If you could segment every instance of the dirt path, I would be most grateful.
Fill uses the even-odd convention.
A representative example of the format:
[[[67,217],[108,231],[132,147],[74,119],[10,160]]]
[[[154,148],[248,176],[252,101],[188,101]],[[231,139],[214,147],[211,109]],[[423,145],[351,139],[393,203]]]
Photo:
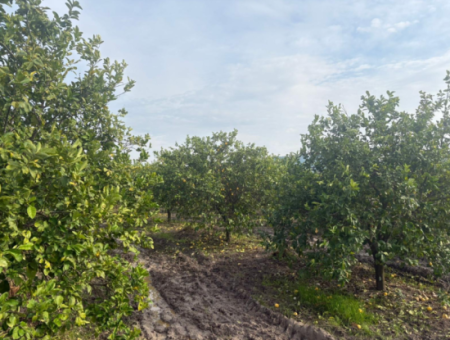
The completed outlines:
[[[229,339],[237,340],[244,339],[284,340],[293,339],[312,340],[333,339],[333,337],[322,330],[293,321],[258,304],[246,291],[212,272],[211,267],[207,262],[198,261],[185,255],[180,255],[174,258],[164,254],[142,253],[141,260],[151,274],[151,284],[155,289],[150,293],[154,303],[152,307],[137,315],[138,322],[143,332],[143,338],[159,340],[168,339],[184,340]]]

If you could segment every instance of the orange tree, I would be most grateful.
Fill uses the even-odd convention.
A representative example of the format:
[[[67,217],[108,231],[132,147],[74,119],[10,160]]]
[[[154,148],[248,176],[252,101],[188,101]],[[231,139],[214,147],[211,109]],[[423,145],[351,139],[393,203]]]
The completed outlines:
[[[116,98],[118,88],[123,84],[125,93],[134,85],[132,81],[122,84],[126,63],[118,63],[99,57],[100,36],[85,40],[73,22],[78,16],[78,1],[68,1],[68,14],[49,18],[38,0],[0,0],[0,339],[47,339],[74,326],[90,325],[97,333],[104,333],[112,339],[130,339],[138,337],[139,331],[124,324],[123,317],[147,306],[148,288],[144,279],[147,273],[140,265],[133,266],[112,250],[120,245],[124,252],[137,252],[136,245],[151,246],[151,242],[140,229],[157,207],[153,201],[150,189],[157,176],[140,171],[140,162],[146,159],[147,137],[133,137],[120,120],[126,111],[115,114],[109,111],[108,103]],[[140,159],[133,162],[129,152],[135,148],[141,151]],[[84,65],[85,72],[71,76],[78,63]]]
[[[157,164],[164,181],[160,190],[167,196],[160,196],[161,204],[176,210],[178,215],[187,218],[191,218],[203,225],[218,226],[224,229],[226,234],[226,240],[230,241],[231,233],[241,233],[250,229],[256,225],[262,223],[262,209],[270,209],[273,205],[272,193],[281,169],[276,158],[268,154],[267,150],[262,147],[257,147],[252,144],[246,145],[236,139],[237,130],[230,133],[220,132],[206,138],[194,137],[188,137],[185,143],[174,148],[157,152]]]
[[[299,154],[292,155],[286,160],[288,169],[279,189],[280,202],[271,219],[274,229],[273,244],[279,248],[292,247],[300,254],[304,253],[311,257],[311,264],[319,266],[326,274],[343,282],[348,280],[357,254],[367,249],[373,257],[377,290],[384,290],[384,268],[387,261],[396,258],[401,259],[412,265],[417,264],[420,259],[426,259],[437,275],[449,270],[450,257],[449,226],[450,197],[448,191],[450,184],[450,120],[448,102],[449,86],[446,91],[439,93],[436,98],[422,93],[420,104],[414,115],[396,110],[400,100],[388,91],[388,96],[377,99],[369,94],[362,97],[362,105],[356,114],[348,115],[340,107],[329,104],[327,117],[317,117],[309,127],[308,133],[302,136],[302,148]],[[450,85],[450,76],[446,75],[446,83]]]
[[[151,167],[151,171],[155,171],[163,180],[153,188],[155,198],[159,205],[166,210],[168,222],[171,222],[172,212],[175,211],[183,205],[183,200],[184,196],[181,187],[185,188],[185,187],[180,170],[182,165],[178,150],[174,149],[170,150],[166,149],[162,149],[159,153],[157,151],[158,160],[150,165]]]

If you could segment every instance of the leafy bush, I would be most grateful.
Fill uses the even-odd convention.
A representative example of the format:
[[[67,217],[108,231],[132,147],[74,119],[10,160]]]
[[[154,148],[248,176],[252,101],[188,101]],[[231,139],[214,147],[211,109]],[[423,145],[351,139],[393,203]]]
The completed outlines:
[[[450,257],[449,224],[450,197],[447,192],[450,182],[450,118],[449,111],[450,75],[446,74],[447,89],[434,97],[422,93],[420,104],[415,114],[397,111],[399,99],[389,92],[387,97],[376,98],[368,93],[362,97],[362,105],[356,114],[349,115],[339,107],[330,103],[328,107],[328,117],[316,117],[306,134],[302,136],[302,148],[299,154],[292,155],[287,159],[288,169],[279,191],[280,205],[271,218],[275,232],[272,242],[279,248],[293,247],[300,254],[306,252],[311,258],[311,265],[319,266],[324,273],[343,282],[349,279],[352,264],[356,262],[356,254],[366,249],[373,255],[377,289],[384,290],[384,266],[388,260],[399,258],[410,264],[417,264],[420,259],[425,259],[438,275],[448,270]]]
[[[194,219],[204,225],[217,226],[225,229],[227,242],[232,232],[243,232],[261,223],[262,209],[268,209],[273,203],[272,193],[281,169],[280,165],[276,158],[268,154],[265,148],[252,145],[245,145],[236,139],[237,130],[230,133],[218,132],[207,138],[193,137],[188,137],[184,144],[168,150],[162,150],[156,154],[158,162],[155,166],[156,171],[163,176],[164,183],[155,188],[155,195],[160,204],[170,210],[175,208],[178,215]]]
[[[156,175],[141,170],[140,162],[131,162],[130,152],[134,146],[141,151],[141,160],[145,160],[148,137],[134,137],[119,119],[127,112],[123,111],[118,115],[110,112],[107,105],[118,96],[116,92],[122,81],[125,64],[103,60],[103,67],[98,66],[102,60],[99,53],[100,37],[85,40],[71,21],[78,18],[78,1],[68,1],[68,14],[49,19],[39,0],[16,0],[14,10],[7,11],[3,7],[14,2],[2,0],[0,10],[0,192],[0,339],[46,339],[74,326],[90,325],[97,333],[104,332],[112,339],[133,339],[140,331],[130,329],[122,320],[134,310],[148,306],[148,288],[144,279],[147,273],[140,265],[133,266],[122,258],[114,249],[120,246],[124,252],[137,253],[136,245],[152,247],[151,241],[139,230],[157,207],[152,198],[151,187],[157,180]],[[70,81],[70,75],[78,62],[84,62],[86,71]],[[124,85],[125,93],[134,85],[131,81]],[[79,59],[69,59],[76,54]]]

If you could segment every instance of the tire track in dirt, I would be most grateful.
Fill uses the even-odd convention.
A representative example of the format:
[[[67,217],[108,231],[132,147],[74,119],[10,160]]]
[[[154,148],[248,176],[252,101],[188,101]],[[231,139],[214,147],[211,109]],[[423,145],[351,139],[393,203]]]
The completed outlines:
[[[180,254],[175,258],[162,254],[146,254],[142,253],[141,260],[151,274],[151,285],[157,290],[152,292],[151,296],[154,302],[152,307],[139,313],[137,317],[145,339],[164,340],[211,340],[215,339],[250,340],[334,340],[332,336],[321,329],[294,321],[259,304],[243,289],[236,287],[209,270],[207,266],[200,264],[193,258]]]

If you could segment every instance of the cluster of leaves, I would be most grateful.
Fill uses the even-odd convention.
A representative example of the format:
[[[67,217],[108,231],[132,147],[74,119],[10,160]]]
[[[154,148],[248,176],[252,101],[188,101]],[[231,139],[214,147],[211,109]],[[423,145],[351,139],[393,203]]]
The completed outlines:
[[[100,59],[100,37],[85,39],[72,21],[78,19],[78,1],[68,1],[68,14],[49,16],[38,0],[0,0],[0,339],[46,339],[76,325],[89,325],[98,333],[104,332],[112,339],[131,339],[138,336],[139,331],[130,329],[123,321],[123,317],[148,305],[148,288],[144,279],[147,273],[140,265],[133,266],[120,256],[121,252],[137,253],[136,245],[151,247],[153,242],[140,229],[157,208],[150,189],[158,180],[155,174],[143,171],[140,161],[131,161],[130,152],[135,148],[141,150],[141,161],[147,157],[148,136],[134,137],[120,120],[126,111],[115,114],[109,111],[108,103],[118,97],[117,91],[122,85],[125,92],[131,89],[133,81],[122,84],[126,64]],[[73,76],[78,63],[85,71]]]
[[[155,171],[163,177],[164,182],[155,187],[155,196],[159,204],[169,210],[175,210],[179,216],[193,219],[203,225],[218,226],[224,228],[228,242],[232,232],[240,233],[250,229],[262,221],[262,215],[263,209],[269,209],[272,205],[273,190],[281,172],[281,163],[276,157],[269,155],[266,149],[262,147],[257,147],[252,144],[246,145],[236,139],[237,130],[230,133],[220,132],[206,138],[194,137],[188,137],[183,145],[177,145],[173,148],[156,153]]]
[[[427,261],[437,275],[449,270],[450,249],[449,226],[450,197],[448,193],[450,182],[450,122],[449,109],[450,77],[448,73],[445,79],[448,87],[434,98],[422,92],[420,104],[415,115],[397,111],[399,100],[389,91],[387,97],[376,98],[368,93],[362,97],[362,104],[356,115],[348,115],[340,106],[328,105],[328,117],[317,117],[309,127],[309,132],[302,136],[302,148],[299,153],[288,157],[286,174],[279,188],[280,205],[271,217],[275,232],[272,242],[278,248],[292,247],[299,253],[311,256],[311,263],[330,276],[344,282],[348,280],[357,254],[367,250],[374,258],[377,289],[384,290],[384,266],[388,260],[400,259],[412,265],[423,259]]]

